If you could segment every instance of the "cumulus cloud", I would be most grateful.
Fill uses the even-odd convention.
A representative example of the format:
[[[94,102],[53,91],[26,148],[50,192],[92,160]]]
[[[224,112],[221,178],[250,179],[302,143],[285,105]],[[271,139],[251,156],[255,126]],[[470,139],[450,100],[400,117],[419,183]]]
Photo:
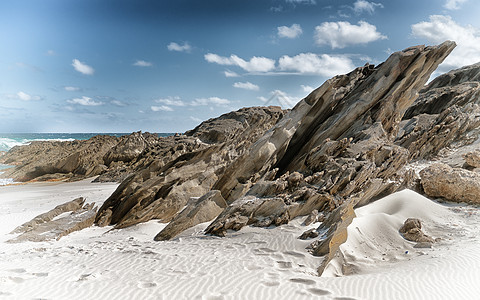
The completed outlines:
[[[235,72],[229,70],[225,70],[227,71],[224,71],[225,76],[228,77],[239,77],[239,75]]]
[[[358,0],[354,3],[353,8],[353,9],[356,14],[360,14],[364,12],[366,12],[370,14],[373,14],[376,8],[382,8],[384,7],[383,4],[379,3],[371,2],[363,0]]]
[[[386,39],[387,37],[378,32],[375,26],[364,21],[360,21],[357,26],[348,22],[325,22],[320,25],[315,27],[315,41],[317,45],[330,45],[332,49],[339,48],[344,48],[350,45],[364,44],[381,39]]]
[[[195,122],[199,123],[203,121],[202,119],[192,116],[190,116],[190,119]]]
[[[157,103],[159,103],[170,106],[186,106],[185,102],[182,101],[180,97],[176,96],[174,97],[162,98],[154,100]]]
[[[460,5],[468,1],[466,0],[447,0],[444,5],[443,7],[449,10],[456,10],[460,9]]]
[[[285,26],[283,26],[277,27],[277,31],[278,37],[282,38],[286,38],[293,39],[297,37],[303,33],[301,26],[298,24],[294,24],[289,27]]]
[[[225,57],[212,53],[207,53],[204,57],[206,61],[222,65],[237,66],[243,69],[248,72],[267,72],[272,71],[275,67],[275,60],[270,59],[265,57],[258,57],[254,56],[248,61],[241,58],[236,55],[232,55],[229,57]]]
[[[211,97],[207,98],[198,98],[191,102],[190,105],[195,106],[202,106],[211,105],[222,106],[232,103],[227,99],[225,99],[217,97]]]
[[[314,89],[313,87],[306,85],[301,85],[301,87],[303,91],[304,92],[309,93],[313,91]]]
[[[103,103],[105,102],[97,101],[96,101],[89,97],[84,96],[80,98],[74,98],[66,101],[68,102],[68,103],[81,105],[84,106],[97,106],[105,104]]]
[[[164,105],[160,106],[151,106],[151,110],[155,112],[162,111],[173,111],[173,109],[171,107]]]
[[[150,67],[153,65],[151,64],[153,63],[142,60],[138,60],[132,65],[142,67]]]
[[[438,44],[443,42],[446,40],[451,40],[456,42],[457,46],[453,51],[438,68],[437,72],[445,72],[452,69],[475,63],[480,61],[480,30],[470,25],[463,26],[454,21],[450,16],[438,15],[433,15],[429,17],[429,21],[425,21],[411,25],[412,34],[414,37],[425,40],[430,44]]]
[[[336,55],[336,56],[325,54],[320,55],[312,53],[302,53],[292,57],[285,55],[279,59],[279,66],[280,70],[297,72],[303,74],[316,74],[329,77],[351,71],[355,66],[350,58],[347,56]]]
[[[39,96],[33,96],[26,93],[22,91],[19,91],[14,98],[24,101],[34,101],[41,100],[41,97]]]
[[[70,86],[65,86],[64,89],[66,91],[73,92],[82,90],[78,87]]]
[[[191,47],[188,42],[184,42],[183,45],[180,45],[174,42],[171,42],[167,47],[167,48],[169,51],[186,52],[190,52],[192,48]]]
[[[236,82],[232,85],[236,88],[244,89],[248,90],[257,91],[260,89],[259,86],[254,84],[250,82]]]
[[[95,71],[92,67],[82,62],[77,59],[73,59],[72,64],[75,70],[83,74],[88,75],[93,75]]]

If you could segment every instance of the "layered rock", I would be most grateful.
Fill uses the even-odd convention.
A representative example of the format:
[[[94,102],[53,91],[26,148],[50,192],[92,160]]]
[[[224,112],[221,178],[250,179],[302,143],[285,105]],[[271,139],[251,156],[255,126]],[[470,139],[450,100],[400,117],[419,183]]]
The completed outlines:
[[[209,191],[231,162],[246,151],[250,146],[254,142],[276,123],[285,113],[280,107],[255,107],[246,108],[223,115],[219,118],[206,121],[193,130],[186,133],[185,137],[196,141],[195,144],[176,143],[171,149],[173,154],[163,155],[163,159],[158,159],[158,154],[165,151],[154,152],[156,155],[148,154],[155,149],[149,148],[134,162],[138,171],[126,179],[107,200],[100,209],[96,221],[98,225],[114,225],[117,229],[153,219],[159,219],[165,222],[170,222],[186,204],[191,197],[200,197]]]
[[[12,234],[21,234],[16,237],[6,242],[15,243],[27,241],[38,242],[53,240],[58,240],[62,237],[74,232],[92,226],[95,219],[97,209],[94,203],[85,204],[85,199],[81,197],[60,205],[59,205],[50,211],[40,215],[18,227],[12,231]],[[61,217],[60,214],[71,212],[68,215]]]

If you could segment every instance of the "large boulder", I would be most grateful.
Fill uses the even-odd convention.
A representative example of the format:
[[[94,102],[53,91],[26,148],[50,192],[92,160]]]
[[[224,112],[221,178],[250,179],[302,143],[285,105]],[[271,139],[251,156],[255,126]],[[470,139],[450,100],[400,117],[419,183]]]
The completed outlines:
[[[452,201],[459,202],[466,202],[480,204],[480,173],[474,172],[459,168],[454,168],[442,163],[436,163],[420,171],[421,183],[426,194],[431,197],[442,198]]]

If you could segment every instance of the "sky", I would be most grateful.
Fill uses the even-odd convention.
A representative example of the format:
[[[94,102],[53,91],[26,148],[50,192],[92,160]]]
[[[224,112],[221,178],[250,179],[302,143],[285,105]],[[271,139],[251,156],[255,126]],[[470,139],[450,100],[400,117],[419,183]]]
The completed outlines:
[[[427,1],[361,0],[173,0],[1,0],[0,8],[0,132],[131,132],[135,131],[164,132],[183,132],[194,127],[203,121],[243,107],[267,105],[279,105],[288,109],[334,75],[346,73],[366,63],[379,64],[392,53],[418,44],[435,45],[447,40],[454,40],[458,46],[434,74],[437,75],[453,69],[480,61],[480,4],[474,0],[431,0]]]

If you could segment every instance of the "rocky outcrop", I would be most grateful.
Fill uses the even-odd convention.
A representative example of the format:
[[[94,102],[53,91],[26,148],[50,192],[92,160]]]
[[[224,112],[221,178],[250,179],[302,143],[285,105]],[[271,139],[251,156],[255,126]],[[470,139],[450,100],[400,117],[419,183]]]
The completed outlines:
[[[58,206],[46,213],[40,215],[13,230],[12,234],[21,234],[16,237],[8,241],[10,243],[15,243],[27,241],[37,242],[53,240],[57,240],[73,232],[92,226],[95,219],[97,209],[94,203],[86,204],[84,206],[85,198],[78,198]],[[58,217],[62,214],[69,212],[71,213],[63,217]]]
[[[458,168],[453,168],[445,164],[440,163],[436,163],[420,171],[421,183],[426,194],[431,197],[438,198],[444,198],[451,201],[460,202],[480,203],[480,173],[470,171]]]
[[[298,104],[291,112],[231,165],[213,187],[220,190],[230,206],[207,228],[206,233],[222,235],[229,229],[239,228],[243,224],[255,223],[255,207],[266,206],[265,202],[277,202],[270,211],[262,214],[276,217],[283,215],[292,218],[303,213],[308,214],[314,209],[330,212],[347,201],[354,205],[367,203],[371,200],[394,191],[405,183],[400,171],[409,160],[409,151],[393,143],[404,113],[413,102],[430,75],[456,45],[450,41],[439,46],[431,47],[417,46],[394,54],[385,62],[376,68],[370,65],[359,68],[346,75],[337,76],[327,81]],[[295,186],[289,185],[287,177],[299,171],[301,175],[296,181]],[[294,208],[301,208],[307,203],[315,203],[299,214],[289,213]],[[244,195],[251,195],[249,201],[239,200]],[[244,222],[244,217],[248,217],[250,221]],[[232,218],[240,221],[231,222]]]
[[[162,231],[155,236],[154,240],[159,241],[168,240],[176,236],[183,231],[198,224],[213,220],[216,217],[225,209],[227,205],[220,192],[215,190],[207,193],[198,199],[192,198],[183,210],[176,216],[172,220]]]
[[[217,119],[208,120],[193,130],[186,133],[183,139],[189,139],[196,142],[188,144],[183,142],[177,143],[166,153],[162,149],[148,148],[134,163],[138,171],[124,180],[114,193],[110,196],[100,209],[96,221],[99,225],[114,225],[117,229],[153,219],[159,219],[165,222],[171,221],[174,217],[187,203],[191,197],[200,197],[211,190],[213,185],[224,172],[227,166],[245,151],[286,113],[280,107],[255,107],[246,108],[223,115]]]

